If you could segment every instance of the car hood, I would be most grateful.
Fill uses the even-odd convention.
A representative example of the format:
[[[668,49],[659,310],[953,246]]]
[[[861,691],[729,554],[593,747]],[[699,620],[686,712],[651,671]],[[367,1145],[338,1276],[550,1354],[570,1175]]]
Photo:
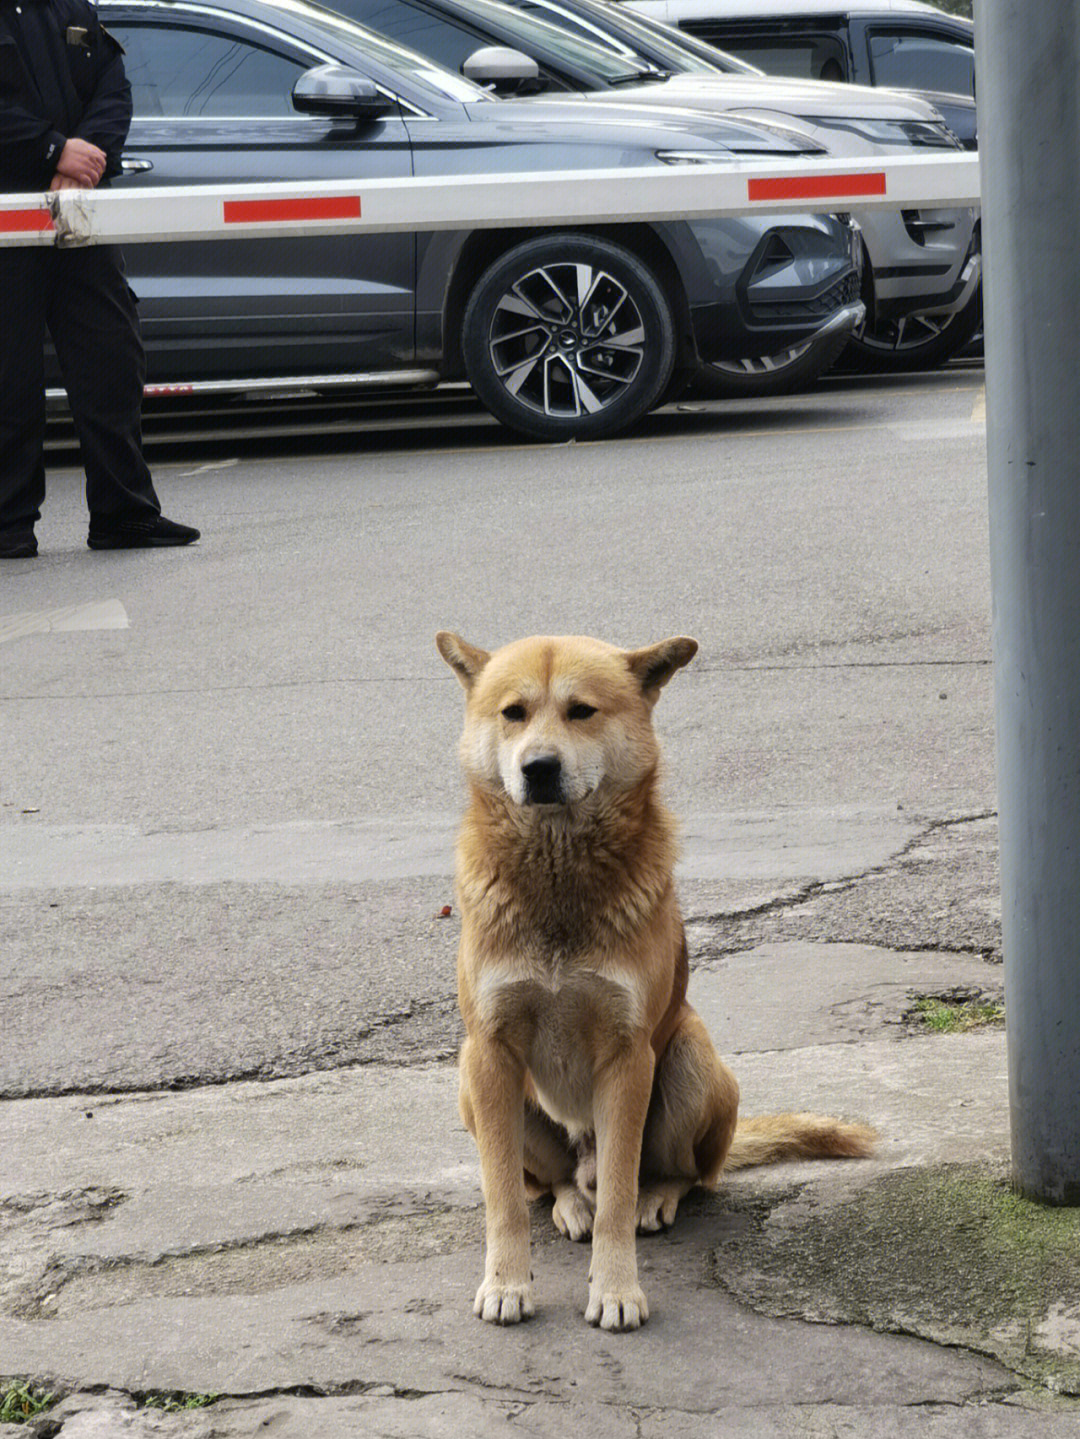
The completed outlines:
[[[593,99],[607,102],[673,106],[687,106],[727,110],[747,107],[810,120],[839,118],[921,120],[941,119],[930,103],[917,97],[885,89],[837,83],[718,73],[714,75],[674,75],[668,79],[591,93]]]

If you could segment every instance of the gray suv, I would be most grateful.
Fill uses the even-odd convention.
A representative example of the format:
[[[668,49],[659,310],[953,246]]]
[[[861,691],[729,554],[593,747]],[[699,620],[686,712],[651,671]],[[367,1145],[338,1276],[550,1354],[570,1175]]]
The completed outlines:
[[[191,242],[127,247],[128,269],[141,305],[152,380],[181,388],[264,382],[427,384],[465,376],[495,416],[519,432],[547,440],[605,436],[626,427],[669,394],[680,376],[719,356],[758,353],[853,322],[860,312],[857,248],[852,227],[834,216],[632,224],[601,223],[561,230],[523,229]],[[135,112],[117,187],[563,170],[723,161],[746,151],[790,156],[816,146],[752,126],[695,115],[614,111],[603,116],[576,101],[506,107],[463,78],[315,6],[232,0],[228,7],[196,0],[100,0],[100,17],[124,47]]]

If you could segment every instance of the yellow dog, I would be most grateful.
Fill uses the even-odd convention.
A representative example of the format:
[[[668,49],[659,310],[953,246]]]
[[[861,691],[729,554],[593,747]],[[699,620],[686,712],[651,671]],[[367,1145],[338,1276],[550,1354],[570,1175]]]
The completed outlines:
[[[528,1198],[553,1193],[555,1225],[570,1238],[593,1237],[587,1322],[612,1330],[637,1329],[649,1316],[638,1278],[635,1232],[671,1225],[681,1198],[695,1185],[714,1188],[722,1169],[789,1157],[862,1156],[871,1152],[873,1130],[809,1114],[779,1115],[737,1123],[738,1087],[686,997],[689,964],[674,883],[675,823],[656,795],[660,751],[650,718],[661,689],[696,654],[697,642],[681,636],[629,652],[589,638],[533,637],[489,653],[443,631],[436,645],[467,691],[460,752],[471,796],[456,850],[462,929],[458,971],[460,1005],[467,1033],[460,1060],[461,1116],[478,1144],[486,1209],[487,1257],[474,1309],[486,1321],[513,1324],[533,1313]]]

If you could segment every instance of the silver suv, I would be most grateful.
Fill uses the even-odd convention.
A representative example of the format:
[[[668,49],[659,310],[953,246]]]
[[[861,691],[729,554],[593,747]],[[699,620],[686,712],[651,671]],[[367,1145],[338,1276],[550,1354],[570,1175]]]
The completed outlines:
[[[625,0],[629,8],[672,25],[771,74],[803,79],[839,80],[911,91],[929,99],[941,112],[967,148],[977,148],[977,127],[971,102],[975,95],[974,28],[972,22],[920,0],[771,0]]]

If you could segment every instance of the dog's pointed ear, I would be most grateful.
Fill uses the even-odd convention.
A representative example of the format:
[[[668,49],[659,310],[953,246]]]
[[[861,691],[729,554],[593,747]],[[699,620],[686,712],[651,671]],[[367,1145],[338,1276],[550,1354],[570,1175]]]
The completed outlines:
[[[466,691],[470,691],[483,668],[488,663],[490,656],[489,652],[470,645],[459,636],[451,632],[440,631],[436,636],[436,645],[442,657],[454,671]]]
[[[627,653],[627,663],[631,672],[637,679],[645,695],[655,701],[658,697],[659,691],[672,677],[676,671],[690,662],[698,650],[698,644],[694,639],[678,635],[653,645]]]

